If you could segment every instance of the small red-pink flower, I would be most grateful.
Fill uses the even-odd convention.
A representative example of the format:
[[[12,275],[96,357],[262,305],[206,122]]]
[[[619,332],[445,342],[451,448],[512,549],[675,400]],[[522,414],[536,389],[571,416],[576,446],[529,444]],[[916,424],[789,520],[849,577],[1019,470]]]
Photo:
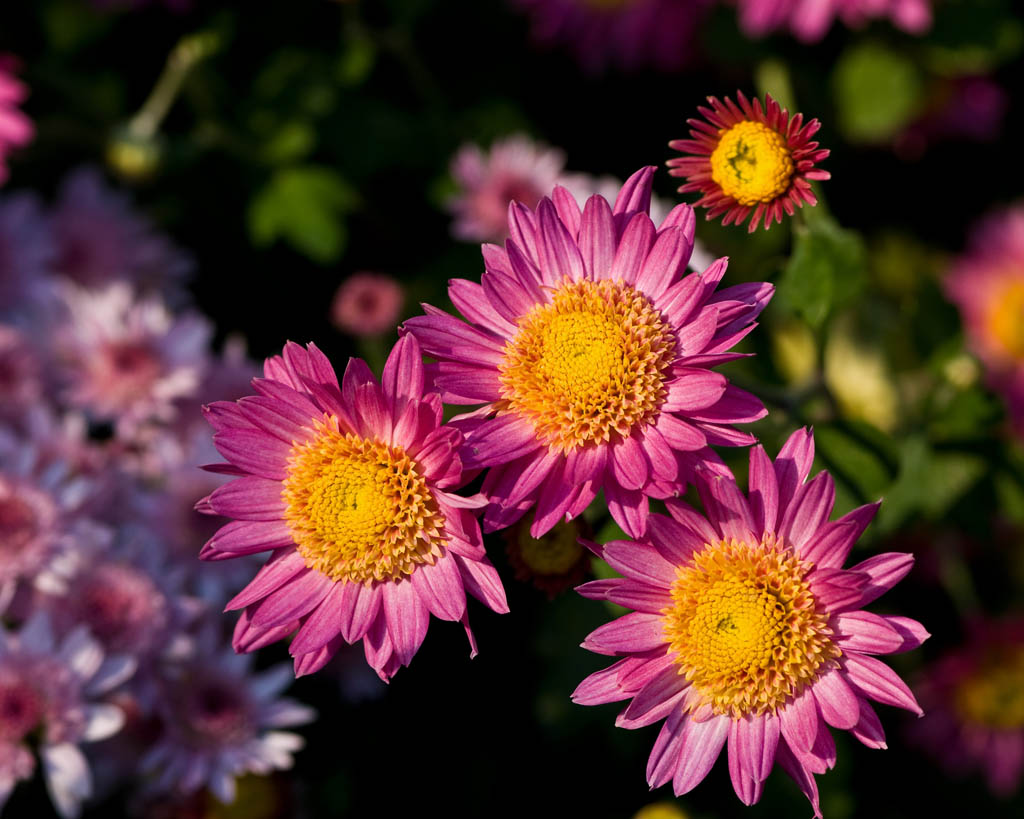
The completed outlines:
[[[31,121],[18,107],[28,96],[27,87],[14,76],[18,66],[18,61],[9,55],[0,55],[0,186],[7,180],[8,174],[6,159],[10,150],[22,147],[30,142],[34,135],[34,127]]]
[[[399,318],[403,302],[403,292],[399,282],[387,275],[361,271],[351,276],[340,285],[334,297],[331,308],[331,320],[336,327],[355,336],[377,336],[393,330]]]
[[[590,705],[630,699],[616,724],[632,729],[664,720],[646,769],[651,788],[671,782],[677,796],[689,791],[703,780],[726,744],[732,787],[745,805],[759,801],[765,780],[776,762],[797,782],[820,817],[815,776],[834,766],[837,752],[829,727],[848,730],[869,748],[885,747],[881,724],[869,699],[922,713],[911,691],[889,667],[872,656],[915,649],[928,636],[919,623],[904,617],[875,615],[861,609],[897,583],[912,567],[912,554],[878,554],[848,569],[842,568],[855,541],[873,518],[880,504],[865,505],[831,522],[835,484],[826,472],[807,482],[813,459],[813,438],[806,428],[792,435],[773,464],[760,445],[750,450],[750,494],[744,496],[731,476],[700,472],[696,484],[707,517],[678,499],[665,501],[671,517],[652,513],[642,538],[593,547],[622,577],[591,582],[578,588],[585,597],[606,600],[635,610],[591,633],[582,646],[595,652],[623,658],[584,680],[572,696],[577,703]]]
[[[775,222],[781,223],[784,213],[791,216],[797,208],[818,203],[809,182],[830,179],[829,172],[816,168],[816,164],[828,156],[830,152],[811,139],[821,126],[817,119],[804,123],[802,113],[792,116],[767,93],[764,108],[758,98],[750,101],[742,92],[737,92],[737,104],[727,97],[723,101],[708,96],[710,107],[697,107],[704,119],[688,119],[690,138],[671,141],[668,146],[686,155],[668,160],[671,175],[686,178],[687,182],[678,189],[681,193],[696,192],[703,194],[695,206],[707,208],[707,220],[722,216],[722,224],[741,224],[752,214],[747,231],[754,232],[762,221],[766,230]]]
[[[602,490],[614,519],[633,536],[643,534],[650,496],[665,498],[683,490],[697,465],[725,469],[708,445],[748,445],[754,439],[732,425],[756,420],[766,414],[760,399],[732,385],[712,367],[743,356],[729,351],[756,326],[755,320],[774,292],[771,284],[755,282],[717,290],[728,260],[719,259],[701,274],[686,275],[696,221],[689,205],[676,206],[658,227],[648,216],[654,168],[643,168],[624,183],[613,205],[600,195],[589,197],[583,209],[565,188],[558,187],[533,210],[515,202],[509,209],[509,238],[503,247],[483,245],[485,269],[481,284],[456,278],[450,282],[449,297],[467,322],[425,305],[427,315],[407,320],[400,331],[416,336],[427,354],[438,360],[427,367],[447,403],[484,405],[455,421],[468,435],[463,457],[469,469],[490,467],[482,489],[491,502],[483,518],[490,531],[511,525],[536,505],[531,534],[537,538],[561,520],[576,518]]]
[[[805,42],[816,42],[823,37],[836,19],[853,28],[861,28],[873,19],[887,18],[900,29],[913,34],[923,34],[932,23],[931,0],[737,0],[741,29],[750,36],[760,37],[781,29],[788,29],[799,39]]]
[[[266,360],[264,378],[252,380],[257,395],[207,406],[206,415],[215,431],[214,443],[228,462],[211,468],[237,477],[200,501],[199,510],[236,518],[211,537],[199,556],[212,561],[270,550],[270,557],[253,581],[227,605],[229,609],[244,609],[235,632],[235,649],[246,652],[296,633],[289,646],[298,676],[320,669],[343,643],[363,642],[367,661],[385,681],[412,659],[426,635],[430,617],[462,622],[476,651],[468,623],[467,592],[498,612],[508,611],[501,582],[487,558],[473,510],[486,501],[453,493],[467,480],[459,453],[463,433],[443,423],[440,395],[426,391],[420,349],[415,339],[407,336],[393,348],[379,383],[362,360],[351,358],[340,385],[328,360],[315,345],[288,344],[281,355]]]

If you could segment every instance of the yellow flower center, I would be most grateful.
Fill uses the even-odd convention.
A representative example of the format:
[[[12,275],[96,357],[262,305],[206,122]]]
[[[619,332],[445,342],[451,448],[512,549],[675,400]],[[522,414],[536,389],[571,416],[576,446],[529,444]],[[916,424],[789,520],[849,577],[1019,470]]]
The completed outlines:
[[[1001,652],[991,658],[975,673],[959,684],[954,694],[954,702],[956,709],[966,721],[999,729],[1019,729],[1024,727],[1024,647],[1015,650]]]
[[[285,516],[305,564],[336,581],[364,582],[398,580],[413,573],[419,564],[432,563],[442,555],[444,519],[416,463],[400,447],[341,433],[333,416],[318,424],[319,435],[309,442],[293,445],[282,493],[287,506]]]
[[[664,372],[671,362],[675,343],[671,330],[643,293],[624,283],[605,281],[564,282],[554,293],[551,304],[539,305],[519,320],[518,334],[506,344],[505,359],[499,368],[503,400],[497,408],[521,414],[533,423],[539,441],[560,450],[571,450],[591,442],[608,442],[614,432],[626,437],[633,427],[655,416],[665,395]]]
[[[522,560],[531,571],[539,575],[562,575],[568,573],[576,564],[583,554],[583,548],[578,542],[579,529],[572,523],[559,522],[547,533],[540,538],[531,537],[527,526],[520,527],[518,533],[518,544]]]
[[[822,666],[842,654],[832,641],[827,614],[820,611],[804,577],[812,567],[768,535],[757,546],[731,540],[708,545],[694,556],[693,564],[679,567],[671,592],[673,604],[663,611],[665,633],[680,670],[711,705],[715,714],[742,715],[774,711],[819,676]]]
[[[1024,281],[1018,277],[996,291],[995,296],[991,301],[987,318],[989,331],[994,339],[1012,358],[1024,358]]]
[[[713,179],[726,195],[733,197],[739,204],[750,206],[775,200],[787,190],[794,170],[792,159],[784,138],[778,133],[762,123],[750,121],[743,121],[720,133],[720,140],[710,159]]]

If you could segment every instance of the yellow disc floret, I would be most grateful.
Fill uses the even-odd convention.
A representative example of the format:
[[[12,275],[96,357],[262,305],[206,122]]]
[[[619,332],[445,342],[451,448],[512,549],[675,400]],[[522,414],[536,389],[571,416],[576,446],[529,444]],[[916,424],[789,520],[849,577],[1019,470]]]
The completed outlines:
[[[312,441],[293,445],[282,492],[287,507],[285,516],[305,564],[336,581],[364,582],[398,580],[413,573],[419,564],[432,563],[442,555],[444,519],[417,464],[399,447],[341,432],[333,415],[317,425],[318,435]]]
[[[987,315],[988,328],[993,339],[1003,352],[1013,358],[1024,358],[1024,281],[1015,276],[1002,287],[995,289]]]
[[[765,124],[747,120],[721,132],[718,144],[710,157],[712,178],[726,195],[730,196],[742,205],[751,206],[772,201],[780,196],[788,189],[794,169],[791,155],[782,136]]]
[[[1024,647],[996,652],[972,674],[962,681],[955,690],[953,699],[956,709],[965,721],[997,729],[1010,730],[1024,728]]]
[[[550,304],[540,305],[520,319],[518,334],[506,344],[504,361],[499,368],[503,399],[497,408],[521,414],[533,423],[540,441],[559,450],[571,450],[591,442],[609,442],[614,432],[626,437],[634,426],[655,416],[664,397],[664,373],[671,362],[675,341],[670,329],[643,293],[624,283],[604,280],[563,283],[554,293]]]
[[[753,545],[731,540],[710,544],[694,555],[693,563],[680,567],[671,591],[673,604],[664,611],[664,629],[679,670],[703,696],[715,713],[736,716],[774,711],[821,674],[823,666],[842,654],[832,641],[826,612],[819,612],[805,577],[811,567],[768,535],[763,542]]]

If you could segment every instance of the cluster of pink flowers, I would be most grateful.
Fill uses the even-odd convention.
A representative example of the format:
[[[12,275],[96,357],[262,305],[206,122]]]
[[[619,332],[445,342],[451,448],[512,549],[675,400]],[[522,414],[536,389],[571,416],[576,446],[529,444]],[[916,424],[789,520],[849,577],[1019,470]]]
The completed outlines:
[[[776,761],[796,781],[820,816],[815,778],[837,762],[830,727],[849,731],[869,748],[884,748],[884,733],[871,701],[921,712],[911,691],[876,655],[913,649],[929,636],[917,621],[863,610],[911,569],[911,554],[877,554],[845,570],[847,556],[879,507],[873,503],[830,522],[836,490],[827,472],[808,480],[815,448],[810,430],[796,431],[773,462],[759,445],[751,450],[749,492],[745,496],[715,448],[754,445],[754,436],[738,427],[767,414],[759,398],[732,385],[716,368],[745,354],[735,351],[773,294],[763,281],[722,287],[726,258],[689,274],[696,218],[690,205],[676,205],[655,221],[650,214],[653,167],[639,169],[611,196],[577,196],[559,184],[534,203],[508,203],[503,245],[483,244],[484,272],[479,281],[453,279],[448,294],[462,319],[425,304],[425,314],[405,321],[379,381],[363,361],[351,358],[340,377],[317,346],[288,343],[252,383],[254,394],[205,407],[215,446],[226,462],[208,468],[233,478],[200,500],[198,510],[233,518],[210,537],[200,557],[222,563],[269,551],[264,566],[227,607],[244,611],[235,630],[235,649],[247,652],[287,637],[297,676],[320,670],[343,645],[361,644],[368,664],[386,681],[411,661],[426,637],[431,617],[461,623],[476,654],[467,596],[502,614],[508,608],[501,580],[487,557],[481,533],[518,525],[552,546],[547,561],[571,574],[578,555],[554,542],[599,496],[630,540],[587,545],[622,576],[581,586],[580,593],[634,610],[590,635],[583,647],[620,659],[580,684],[573,698],[584,705],[630,699],[617,724],[629,729],[665,720],[646,771],[652,788],[671,781],[678,795],[702,781],[727,740],[730,776],[741,801],[755,803]],[[479,151],[466,151],[455,167],[470,165],[478,190],[460,203],[460,228],[499,233],[490,216],[513,187],[532,198],[535,187],[491,169]],[[498,165],[529,158],[520,140],[491,153]],[[678,499],[693,485],[702,500],[704,515]],[[474,407],[444,423],[443,404]],[[558,162],[520,162],[553,173]],[[670,517],[651,510],[652,501],[665,504]],[[482,474],[475,494],[465,488]]]
[[[27,90],[24,84],[16,78],[15,73],[18,66],[16,59],[8,55],[0,54],[0,186],[6,182],[8,175],[6,164],[6,157],[9,151],[23,146],[30,142],[34,134],[33,122],[17,107],[27,98]]]
[[[192,263],[93,170],[80,170],[65,180],[51,209],[29,194],[5,192],[0,198],[0,611],[7,627],[0,631],[0,807],[19,782],[41,774],[58,813],[75,817],[83,800],[140,782],[147,798],[183,797],[208,787],[221,800],[233,800],[235,776],[288,767],[303,738],[286,729],[312,720],[312,710],[280,695],[292,677],[288,666],[256,673],[233,650],[220,611],[254,568],[246,563],[203,568],[194,555],[212,532],[208,518],[193,509],[197,497],[218,487],[225,479],[197,468],[214,457],[199,407],[214,396],[240,395],[256,370],[236,342],[214,355],[211,324],[189,305],[182,285]]]

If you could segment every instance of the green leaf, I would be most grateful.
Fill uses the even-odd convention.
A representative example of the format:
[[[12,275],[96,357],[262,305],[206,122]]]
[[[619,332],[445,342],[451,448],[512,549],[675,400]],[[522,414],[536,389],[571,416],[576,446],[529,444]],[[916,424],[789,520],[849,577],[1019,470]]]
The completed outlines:
[[[784,307],[800,315],[813,327],[820,327],[836,306],[847,302],[858,293],[863,284],[866,261],[866,253],[863,241],[856,232],[840,228],[831,218],[819,216],[806,226],[797,226],[795,249],[779,280],[776,300]]]
[[[882,496],[893,479],[883,460],[874,452],[855,438],[835,426],[825,425],[815,427],[815,445],[822,458],[836,471],[837,476],[849,482],[867,502],[873,501]]]
[[[883,142],[894,136],[918,114],[923,103],[923,82],[917,67],[910,57],[875,43],[867,43],[849,48],[841,55],[833,76],[839,127],[851,141],[872,143]]]
[[[248,213],[248,229],[253,242],[258,246],[266,246],[278,239],[284,239],[298,251],[315,261],[324,264],[337,260],[343,252],[347,236],[343,215],[354,209],[358,202],[358,193],[332,169],[308,165],[285,168],[275,172],[268,183],[250,202]]]

